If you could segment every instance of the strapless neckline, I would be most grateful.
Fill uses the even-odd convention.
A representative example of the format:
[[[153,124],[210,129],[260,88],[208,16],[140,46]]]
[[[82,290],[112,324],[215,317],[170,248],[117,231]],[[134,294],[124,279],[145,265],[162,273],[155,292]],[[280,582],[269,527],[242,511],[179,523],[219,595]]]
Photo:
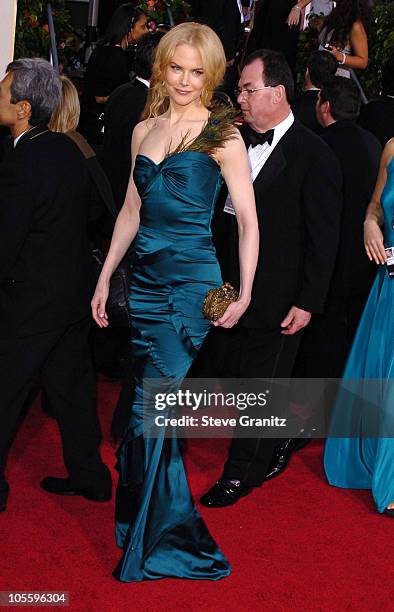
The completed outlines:
[[[173,159],[179,156],[190,155],[190,154],[202,156],[207,159],[211,160],[214,165],[220,170],[220,166],[218,162],[209,154],[204,152],[191,150],[187,150],[185,151],[175,152],[165,156],[160,162],[155,162],[152,158],[144,154],[138,153],[135,158],[142,158],[148,161],[154,166],[158,168],[166,162],[171,159]]]

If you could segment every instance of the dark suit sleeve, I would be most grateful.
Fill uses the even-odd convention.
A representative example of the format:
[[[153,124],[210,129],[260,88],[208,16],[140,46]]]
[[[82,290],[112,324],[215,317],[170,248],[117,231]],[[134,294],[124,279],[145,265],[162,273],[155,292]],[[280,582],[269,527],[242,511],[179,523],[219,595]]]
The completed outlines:
[[[192,14],[194,19],[197,20],[199,19],[199,0],[189,0],[189,3],[192,9]]]
[[[223,32],[221,37],[225,52],[228,61],[234,58],[238,50],[240,44],[241,34],[242,33],[241,18],[237,2],[237,0],[232,0],[228,2],[224,10],[223,18]]]
[[[28,235],[31,217],[34,205],[34,196],[25,174],[22,170],[23,164],[18,162],[14,153],[11,159],[3,162],[0,167],[0,285],[9,276]]]
[[[99,97],[104,97],[108,96],[118,87],[130,81],[130,78],[128,72],[127,57],[125,52],[121,51],[119,47],[108,47],[107,52],[108,56],[105,63],[96,70],[96,74],[93,83],[93,95]]]
[[[303,190],[304,223],[305,231],[304,267],[302,285],[295,306],[314,313],[323,313],[325,302],[334,268],[339,241],[342,206],[342,177],[339,164],[335,156],[325,144],[321,142],[321,150],[317,151],[313,162],[310,166],[304,181]]]
[[[242,33],[241,18],[237,2],[237,0],[198,0],[193,3],[194,16],[197,21],[205,24],[212,28],[219,37],[223,45],[226,57],[228,61],[234,58],[240,43]]]

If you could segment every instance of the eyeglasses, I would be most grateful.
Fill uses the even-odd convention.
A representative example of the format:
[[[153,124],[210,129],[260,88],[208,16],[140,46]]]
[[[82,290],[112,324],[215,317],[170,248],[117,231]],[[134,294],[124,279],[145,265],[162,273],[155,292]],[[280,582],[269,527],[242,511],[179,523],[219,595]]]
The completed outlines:
[[[276,86],[262,86],[264,87],[254,88],[235,88],[234,93],[237,98],[241,95],[245,95],[248,97],[252,96],[255,92],[266,89],[273,88]]]

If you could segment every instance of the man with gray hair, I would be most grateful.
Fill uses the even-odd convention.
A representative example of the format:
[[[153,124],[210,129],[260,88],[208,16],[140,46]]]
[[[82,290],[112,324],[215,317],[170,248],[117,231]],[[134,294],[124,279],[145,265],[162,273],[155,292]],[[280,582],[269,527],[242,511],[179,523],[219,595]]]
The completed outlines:
[[[86,232],[90,186],[88,172],[83,156],[73,142],[63,134],[50,132],[46,125],[61,96],[61,80],[49,63],[41,59],[20,59],[9,64],[5,78],[0,83],[0,124],[9,127],[14,141],[14,149],[0,165],[0,370],[2,378],[0,390],[0,511],[5,510],[9,491],[5,477],[6,455],[22,408],[35,377],[40,374],[60,429],[63,445],[64,460],[69,478],[45,478],[40,485],[49,492],[66,495],[81,495],[90,500],[105,501],[111,499],[111,477],[99,454],[101,435],[96,412],[94,374],[88,344],[92,284],[89,247]]]

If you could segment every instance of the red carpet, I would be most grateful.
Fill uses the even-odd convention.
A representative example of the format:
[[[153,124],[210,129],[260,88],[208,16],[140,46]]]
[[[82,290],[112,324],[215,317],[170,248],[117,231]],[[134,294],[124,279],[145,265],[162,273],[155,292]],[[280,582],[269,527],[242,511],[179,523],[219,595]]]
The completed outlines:
[[[119,556],[113,537],[113,505],[93,503],[79,498],[64,498],[48,495],[39,488],[39,480],[45,475],[64,475],[57,426],[35,405],[30,411],[19,432],[11,452],[8,473],[12,489],[7,512],[0,515],[1,558],[0,563],[0,590],[64,590],[70,593],[70,610],[79,612],[166,611],[282,611],[394,611],[392,544],[394,520],[377,515],[369,492],[342,491],[329,487],[325,482],[322,469],[322,445],[314,442],[295,455],[285,475],[269,483],[231,508],[219,510],[202,510],[209,528],[232,563],[233,571],[230,577],[217,583],[174,580],[128,584],[119,583],[110,575]],[[187,462],[193,494],[198,498],[220,473],[225,456],[225,442],[190,441]],[[100,411],[104,432],[103,457],[112,468],[114,462],[108,434],[109,422],[117,391],[117,386],[104,382],[100,387]]]

